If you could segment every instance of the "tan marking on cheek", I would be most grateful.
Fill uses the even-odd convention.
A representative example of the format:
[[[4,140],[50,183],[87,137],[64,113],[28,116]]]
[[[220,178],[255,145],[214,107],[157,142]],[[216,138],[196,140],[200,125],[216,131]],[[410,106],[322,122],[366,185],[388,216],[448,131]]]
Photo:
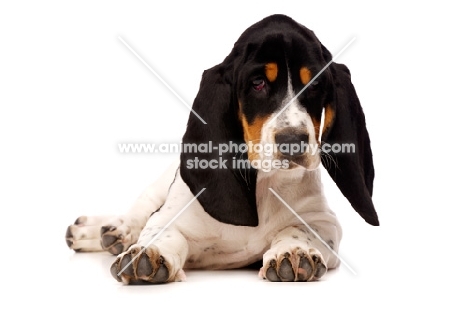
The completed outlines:
[[[335,118],[335,111],[329,106],[331,105],[327,105],[325,108],[324,124],[323,126],[322,135],[323,135],[329,131],[332,125]]]
[[[306,85],[310,81],[312,77],[312,73],[311,72],[308,68],[304,67],[303,66],[300,70],[299,75],[300,73],[300,77],[302,84]]]
[[[247,144],[251,143],[254,144],[259,144],[261,140],[261,135],[263,127],[269,117],[259,117],[255,118],[253,122],[249,124],[245,116],[242,112],[238,112],[241,119],[242,125],[244,132],[244,139]],[[252,150],[249,150],[248,155],[249,160],[254,160],[259,158],[259,155]]]
[[[255,143],[259,143],[261,139],[261,133],[264,125],[267,119],[267,117],[259,117],[255,118],[252,124],[248,125],[248,137],[249,141],[253,141]]]
[[[276,63],[267,63],[265,66],[265,74],[267,78],[270,82],[274,82],[276,80],[278,73],[278,67]]]

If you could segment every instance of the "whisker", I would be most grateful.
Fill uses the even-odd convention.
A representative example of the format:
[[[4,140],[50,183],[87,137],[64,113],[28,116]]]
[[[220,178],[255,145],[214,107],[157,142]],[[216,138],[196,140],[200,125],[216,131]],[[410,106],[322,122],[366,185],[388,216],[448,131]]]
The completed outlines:
[[[338,163],[337,163],[335,158],[331,155],[325,152],[322,152],[321,148],[320,150],[321,158],[324,163],[323,163],[326,168],[330,168],[332,164],[333,164],[335,168],[338,168]]]

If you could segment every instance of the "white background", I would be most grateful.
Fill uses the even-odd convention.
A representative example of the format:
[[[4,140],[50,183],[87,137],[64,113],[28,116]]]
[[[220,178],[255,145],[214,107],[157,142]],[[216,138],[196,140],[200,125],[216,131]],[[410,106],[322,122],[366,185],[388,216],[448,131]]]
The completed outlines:
[[[60,307],[64,309],[163,309],[201,308],[205,310],[262,308],[269,310],[292,308],[310,310],[318,309],[411,310],[432,306],[447,310],[466,309],[467,254],[466,250],[466,155],[467,55],[465,9],[449,0],[441,3],[392,1],[385,4],[374,2],[283,1],[173,2],[169,4],[112,1],[48,2],[18,2],[0,5],[0,176],[2,297],[2,304],[13,303],[16,308]],[[357,273],[353,274],[344,266],[330,273],[320,282],[305,284],[272,284],[257,279],[255,271],[187,271],[187,282],[160,286],[123,286],[112,278],[108,270],[114,257],[107,254],[75,254],[67,249],[64,238],[66,227],[81,215],[120,213],[126,210],[145,187],[153,181],[178,155],[124,155],[117,152],[119,142],[178,142],[184,133],[188,110],[128,50],[117,38],[123,37],[189,104],[195,98],[202,71],[222,61],[244,29],[272,13],[285,13],[311,29],[332,53],[336,53],[354,36],[357,40],[337,59],[349,67],[366,116],[373,147],[376,172],[374,200],[381,222],[381,227],[371,227],[359,218],[329,179],[323,174],[330,202],[340,219],[345,232],[340,254]]]

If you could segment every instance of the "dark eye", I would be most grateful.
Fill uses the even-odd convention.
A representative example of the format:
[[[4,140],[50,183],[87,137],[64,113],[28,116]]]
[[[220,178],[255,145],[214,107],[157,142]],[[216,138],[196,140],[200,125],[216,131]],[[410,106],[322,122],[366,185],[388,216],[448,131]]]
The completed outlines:
[[[318,85],[319,83],[319,82],[317,79],[313,81],[310,85],[310,87],[314,87]]]
[[[308,92],[311,94],[316,94],[319,88],[317,86],[320,84],[318,80],[317,79],[315,80],[311,83],[309,82],[310,83],[307,88],[308,88]]]
[[[252,83],[253,88],[257,91],[261,91],[265,86],[265,80],[261,79],[255,79],[257,80],[253,80]]]

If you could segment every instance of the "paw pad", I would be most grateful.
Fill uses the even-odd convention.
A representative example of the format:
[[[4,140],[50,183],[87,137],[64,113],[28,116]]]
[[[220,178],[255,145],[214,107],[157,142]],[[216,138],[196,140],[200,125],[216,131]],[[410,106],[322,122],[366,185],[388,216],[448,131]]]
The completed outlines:
[[[152,246],[147,248],[136,246],[134,246],[124,254],[120,255],[112,265],[110,270],[113,277],[118,281],[127,284],[154,283],[164,283],[168,281],[170,276],[170,266],[163,256],[160,255],[156,247]]]
[[[276,256],[266,262],[260,271],[260,274],[263,278],[273,282],[279,282],[308,281],[320,279],[326,272],[327,268],[321,256],[316,254],[311,254],[301,249],[299,249],[292,252],[286,252]]]

